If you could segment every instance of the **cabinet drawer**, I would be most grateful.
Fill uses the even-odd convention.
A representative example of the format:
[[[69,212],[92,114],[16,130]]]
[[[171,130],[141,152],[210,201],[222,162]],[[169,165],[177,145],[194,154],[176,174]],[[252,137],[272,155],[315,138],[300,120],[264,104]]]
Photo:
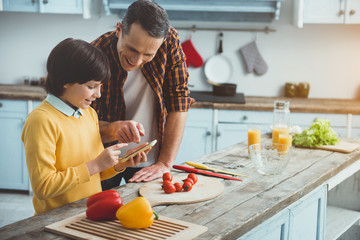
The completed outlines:
[[[273,120],[273,114],[272,112],[260,111],[248,111],[226,110],[219,110],[218,118],[219,122],[226,123],[241,123],[248,124],[246,123],[255,124],[267,124],[271,125]]]
[[[187,117],[187,121],[189,122],[194,121],[207,122],[211,122],[212,124],[213,118],[213,110],[211,109],[189,109],[188,115]]]
[[[347,123],[347,115],[343,114],[327,114],[307,113],[291,113],[291,115],[290,120],[292,125],[298,125],[308,127],[310,127],[313,122],[317,119],[327,119],[329,120],[332,127],[346,127]]]
[[[16,112],[27,113],[27,107],[28,109],[27,101],[21,100],[4,100],[0,99],[0,112]]]

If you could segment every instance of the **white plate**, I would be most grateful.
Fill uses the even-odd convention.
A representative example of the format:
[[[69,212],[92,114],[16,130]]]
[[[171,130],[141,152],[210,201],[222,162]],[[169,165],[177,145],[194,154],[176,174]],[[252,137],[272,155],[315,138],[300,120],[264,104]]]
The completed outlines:
[[[226,57],[219,54],[214,56],[207,60],[207,61],[204,68],[206,79],[211,83],[219,84],[228,82],[232,74],[232,67],[231,63]]]

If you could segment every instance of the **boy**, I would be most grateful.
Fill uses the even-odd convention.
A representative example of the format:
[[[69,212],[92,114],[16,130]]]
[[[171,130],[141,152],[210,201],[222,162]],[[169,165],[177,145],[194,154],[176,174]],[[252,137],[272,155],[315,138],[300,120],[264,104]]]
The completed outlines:
[[[116,144],[104,149],[99,132],[98,117],[94,109],[89,106],[95,99],[101,96],[100,92],[101,84],[110,78],[109,64],[106,56],[97,48],[84,41],[68,38],[59,43],[51,52],[48,58],[47,65],[48,74],[45,88],[48,94],[45,100],[33,111],[29,115],[25,123],[22,134],[22,140],[24,144],[28,170],[32,188],[34,192],[33,203],[36,214],[42,213],[61,206],[84,198],[101,191],[101,181],[114,176],[128,167],[137,165],[147,161],[146,153],[141,153],[124,163],[120,163],[118,159],[121,153],[120,149],[128,144]]]

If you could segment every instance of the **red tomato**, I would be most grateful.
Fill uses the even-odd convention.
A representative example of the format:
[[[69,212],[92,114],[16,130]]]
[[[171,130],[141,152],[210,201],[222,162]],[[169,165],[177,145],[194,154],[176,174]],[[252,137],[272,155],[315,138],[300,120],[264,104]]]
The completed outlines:
[[[164,180],[163,182],[163,186],[164,185],[172,182],[169,180]]]
[[[183,179],[184,183],[188,181],[189,182],[193,185],[194,185],[194,181],[190,178],[186,178],[184,181]]]
[[[163,191],[164,189],[165,193],[170,193],[168,194],[173,193],[176,191],[175,185],[174,187],[174,184],[170,183],[169,183],[163,185]]]
[[[179,182],[175,183],[174,182],[175,189],[176,187],[176,192],[181,192],[182,191],[182,187],[181,183],[177,183]]]
[[[185,181],[182,187],[184,190],[185,191],[190,191],[191,190],[193,185],[192,186],[191,182],[187,181]]]
[[[194,173],[190,173],[189,175],[188,173],[188,178],[192,179],[195,185],[196,182],[197,184],[198,179],[197,175]]]
[[[162,177],[163,181],[167,180],[172,181],[173,177],[171,173],[169,172],[165,172],[167,173],[164,173]]]

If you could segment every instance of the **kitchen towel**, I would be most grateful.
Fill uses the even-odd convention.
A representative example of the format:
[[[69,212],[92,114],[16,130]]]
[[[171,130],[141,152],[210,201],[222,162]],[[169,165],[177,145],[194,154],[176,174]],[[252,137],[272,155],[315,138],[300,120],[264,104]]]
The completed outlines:
[[[183,50],[186,56],[186,64],[188,68],[191,65],[195,68],[201,67],[204,63],[203,59],[197,51],[194,46],[190,38],[181,44]]]
[[[266,73],[268,69],[268,67],[266,63],[260,54],[256,44],[254,40],[253,42],[250,43],[241,48],[240,51],[245,61],[246,67],[248,73],[254,72],[258,75],[262,75]]]

